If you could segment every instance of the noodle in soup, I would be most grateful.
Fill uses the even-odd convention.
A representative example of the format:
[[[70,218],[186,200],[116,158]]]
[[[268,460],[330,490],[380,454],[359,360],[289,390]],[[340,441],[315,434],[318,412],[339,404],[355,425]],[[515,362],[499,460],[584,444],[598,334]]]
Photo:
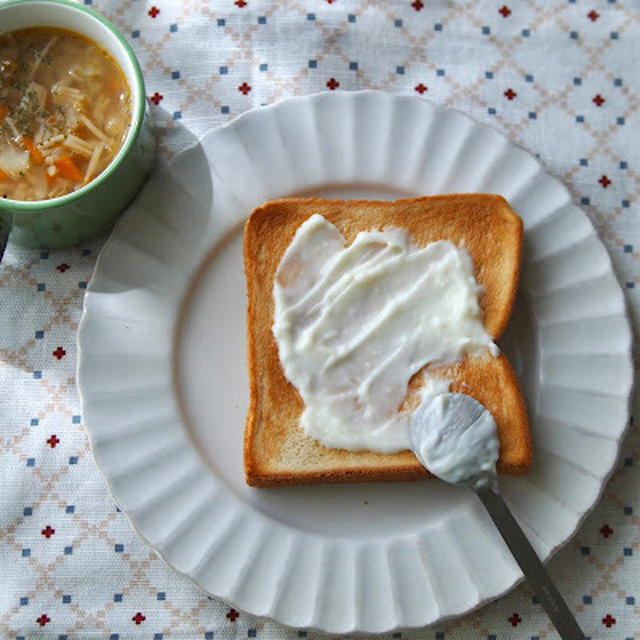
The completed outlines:
[[[120,149],[130,128],[132,108],[130,91],[123,73],[113,58],[94,42],[79,34],[60,28],[38,27],[0,33],[0,197],[28,201],[43,200],[62,196],[84,186],[106,169]]]

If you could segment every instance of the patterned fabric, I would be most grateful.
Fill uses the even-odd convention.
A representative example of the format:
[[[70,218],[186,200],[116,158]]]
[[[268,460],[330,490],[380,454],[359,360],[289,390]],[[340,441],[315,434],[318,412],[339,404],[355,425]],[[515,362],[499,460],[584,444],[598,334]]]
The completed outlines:
[[[624,0],[557,0],[456,2],[441,0],[208,0],[84,0],[115,23],[135,49],[144,70],[163,160],[190,144],[212,128],[253,107],[293,95],[370,88],[416,96],[452,107],[496,128],[538,156],[542,164],[566,183],[602,236],[626,293],[634,323],[640,310],[638,294],[640,245],[638,201],[640,194],[640,90],[637,62],[640,58],[640,6]],[[137,536],[126,517],[117,510],[91,455],[76,388],[76,335],[83,294],[103,240],[76,249],[52,252],[25,250],[9,244],[0,271],[0,637],[13,639],[98,637],[111,639],[318,638],[323,634],[284,627],[241,612],[202,593],[167,566]],[[640,627],[640,432],[633,425],[625,439],[619,464],[600,501],[572,541],[550,562],[551,572],[589,638],[637,638]],[[386,634],[390,638],[518,638],[545,639],[558,637],[530,589],[523,584],[498,601],[463,618],[445,622],[429,629]]]

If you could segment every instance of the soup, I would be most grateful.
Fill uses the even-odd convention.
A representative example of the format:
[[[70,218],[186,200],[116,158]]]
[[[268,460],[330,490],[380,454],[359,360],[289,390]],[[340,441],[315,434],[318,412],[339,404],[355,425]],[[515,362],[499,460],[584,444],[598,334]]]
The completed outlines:
[[[59,28],[39,27],[0,33],[0,195],[5,198],[27,201],[42,200],[63,196],[85,185],[106,169],[121,148],[130,127],[132,106],[130,91],[123,73],[111,56],[94,42],[79,34]]]

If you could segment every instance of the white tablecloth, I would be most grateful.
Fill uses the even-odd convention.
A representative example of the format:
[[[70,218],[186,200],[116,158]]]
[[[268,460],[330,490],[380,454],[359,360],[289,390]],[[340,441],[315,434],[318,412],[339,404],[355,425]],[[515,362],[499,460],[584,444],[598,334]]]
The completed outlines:
[[[640,3],[615,0],[480,1],[476,2],[353,0],[225,0],[207,1],[84,0],[112,20],[135,49],[143,68],[163,162],[220,124],[253,107],[290,96],[326,90],[382,89],[452,106],[497,129],[538,156],[543,165],[566,184],[596,226],[611,255],[635,322],[640,308],[637,291],[640,244],[640,126],[639,117]],[[0,269],[0,632],[1,638],[107,638],[111,640],[178,638],[318,638],[321,633],[294,629],[250,616],[205,595],[167,566],[137,537],[125,515],[116,509],[90,451],[76,388],[76,335],[83,293],[104,239],[72,250],[45,252],[9,246]],[[624,441],[619,464],[600,502],[573,539],[550,563],[551,572],[589,638],[640,638],[640,500],[640,436],[633,426]],[[424,629],[391,634],[387,637],[451,639],[555,638],[556,633],[528,587],[522,585],[500,600],[468,616]]]

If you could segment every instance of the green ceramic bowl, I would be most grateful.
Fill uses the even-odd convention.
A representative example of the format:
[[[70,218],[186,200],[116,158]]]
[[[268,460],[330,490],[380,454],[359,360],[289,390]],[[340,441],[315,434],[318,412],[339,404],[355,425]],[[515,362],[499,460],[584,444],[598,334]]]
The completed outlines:
[[[0,224],[11,229],[10,240],[20,245],[37,248],[59,248],[79,244],[101,235],[110,229],[117,217],[140,189],[152,166],[155,147],[149,124],[144,85],[140,67],[132,50],[123,37],[110,22],[92,10],[68,0],[11,0],[0,4],[0,33],[35,26],[47,26],[63,28],[80,33],[95,41],[110,53],[120,66],[128,82],[132,97],[132,125],[120,151],[106,169],[88,184],[72,193],[54,199],[25,202],[0,197]]]

